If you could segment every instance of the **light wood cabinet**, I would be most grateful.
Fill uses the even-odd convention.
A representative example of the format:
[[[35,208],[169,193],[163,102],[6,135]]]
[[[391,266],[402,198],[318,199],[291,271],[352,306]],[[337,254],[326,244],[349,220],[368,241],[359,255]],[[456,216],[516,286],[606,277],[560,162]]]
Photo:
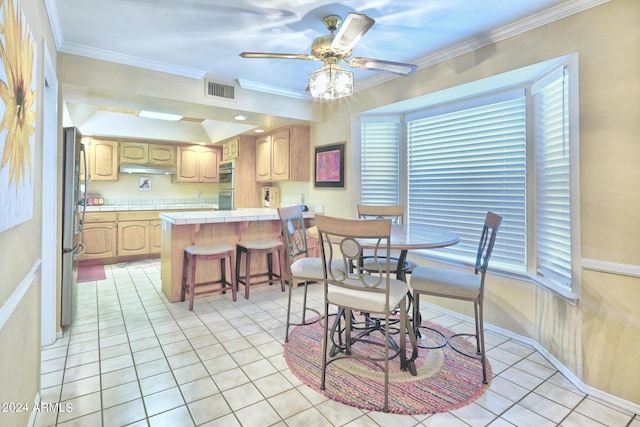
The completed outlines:
[[[149,221],[118,221],[117,227],[118,231],[118,241],[117,256],[122,256],[148,254],[149,252]]]
[[[238,137],[222,142],[222,160],[225,161],[232,160],[238,158],[239,154],[239,137]]]
[[[179,146],[177,149],[177,172],[174,178],[174,182],[198,182],[209,183],[218,182],[218,165],[222,155],[220,147],[209,147],[196,145],[194,146]]]
[[[294,181],[310,181],[310,132],[308,126],[290,126],[260,137],[256,141],[256,181],[261,182]]]
[[[175,145],[165,144],[155,144],[143,142],[122,142],[120,149],[120,163],[131,164],[174,166],[175,164]]]
[[[117,256],[122,257],[133,255],[160,254],[161,249],[161,220],[158,218],[160,211],[129,211],[129,212],[118,212],[118,245]]]
[[[117,238],[116,214],[112,212],[101,213],[87,213],[85,217],[85,221],[82,233],[82,241],[85,246],[85,251],[81,258],[83,260],[110,258],[116,256]]]
[[[133,164],[147,164],[148,162],[149,147],[147,143],[127,142],[122,142],[120,149],[120,163]]]
[[[158,220],[149,221],[150,233],[149,231],[150,243],[150,247],[149,251],[153,254],[158,254],[161,252],[162,232],[162,221],[158,219]]]
[[[89,181],[117,181],[118,177],[118,142],[114,140],[106,140],[91,138],[88,141],[88,157]]]
[[[150,165],[155,165],[174,166],[175,164],[176,147],[174,145],[162,144],[148,144],[148,157]]]

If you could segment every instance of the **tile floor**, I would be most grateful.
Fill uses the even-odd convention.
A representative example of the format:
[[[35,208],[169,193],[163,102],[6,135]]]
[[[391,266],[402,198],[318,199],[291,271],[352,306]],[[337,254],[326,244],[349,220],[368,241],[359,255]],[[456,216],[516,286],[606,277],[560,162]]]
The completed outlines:
[[[193,312],[188,312],[187,303],[169,303],[161,292],[159,265],[126,268],[106,265],[107,279],[79,284],[77,291],[78,308],[71,329],[53,345],[42,351],[42,403],[61,403],[72,411],[39,412],[35,426],[201,426],[408,426],[619,426],[640,427],[640,416],[612,406],[582,393],[532,348],[494,333],[487,333],[488,353],[494,376],[488,391],[469,406],[447,413],[419,416],[405,416],[363,411],[328,400],[299,381],[289,370],[283,356],[283,337],[287,298],[276,286],[251,289],[251,298],[233,303],[229,294],[197,299]],[[462,330],[472,327],[444,314],[424,309],[425,316],[451,329]],[[315,305],[321,306],[320,285],[309,285]],[[300,297],[302,289],[298,288],[295,295]]]

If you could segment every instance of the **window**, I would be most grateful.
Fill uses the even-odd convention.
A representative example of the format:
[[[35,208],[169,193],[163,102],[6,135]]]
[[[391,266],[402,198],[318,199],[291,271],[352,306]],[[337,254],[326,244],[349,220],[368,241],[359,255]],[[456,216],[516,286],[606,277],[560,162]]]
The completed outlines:
[[[509,89],[479,90],[482,95],[472,97],[470,92],[463,101],[442,103],[392,117],[363,117],[361,129],[361,167],[362,203],[395,204],[399,200],[407,200],[407,220],[445,228],[460,234],[461,244],[435,251],[425,251],[425,255],[455,262],[472,260],[476,251],[481,225],[488,209],[504,217],[492,257],[491,268],[530,279],[565,296],[575,298],[579,283],[572,275],[572,265],[578,258],[572,215],[577,218],[578,195],[569,176],[577,177],[577,139],[571,130],[577,123],[577,109],[569,108],[577,102],[571,99],[577,91],[577,79],[571,80],[571,69],[577,62],[567,57],[563,66],[546,73],[537,73],[543,77],[513,85]],[[406,177],[399,173],[406,165]]]
[[[369,205],[399,205],[399,135],[400,121],[398,117],[376,117],[369,119],[364,119],[361,123],[361,203]]]
[[[499,236],[492,257],[492,265],[500,263],[512,270],[524,273],[526,264],[526,232],[525,227],[526,195],[526,99],[522,90],[498,101],[491,99],[487,104],[441,113],[438,109],[407,117],[408,207],[408,221],[446,228],[457,233],[462,238],[458,245],[440,251],[454,257],[472,258],[476,255],[480,229],[488,209],[504,217]]]
[[[571,226],[570,185],[570,161],[568,91],[568,77],[564,66],[561,73],[553,73],[547,78],[532,86],[534,101],[534,136],[536,183],[535,224],[536,274],[547,280],[558,282],[562,286],[571,287]]]

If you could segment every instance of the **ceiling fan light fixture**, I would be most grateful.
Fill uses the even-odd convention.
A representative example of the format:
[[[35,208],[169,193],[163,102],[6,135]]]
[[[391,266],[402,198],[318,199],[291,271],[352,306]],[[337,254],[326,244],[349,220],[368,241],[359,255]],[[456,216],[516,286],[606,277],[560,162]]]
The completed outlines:
[[[309,79],[309,88],[311,95],[315,98],[330,100],[352,95],[353,93],[354,76],[352,72],[343,68],[336,64],[326,64],[320,69],[310,74]]]

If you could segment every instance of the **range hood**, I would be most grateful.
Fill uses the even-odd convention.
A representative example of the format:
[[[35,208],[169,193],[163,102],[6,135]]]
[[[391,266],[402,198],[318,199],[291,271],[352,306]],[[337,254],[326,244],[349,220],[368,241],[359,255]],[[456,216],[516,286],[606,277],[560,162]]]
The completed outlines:
[[[153,174],[172,175],[177,173],[175,167],[165,166],[142,165],[132,164],[121,164],[119,169],[120,173],[143,174]]]

